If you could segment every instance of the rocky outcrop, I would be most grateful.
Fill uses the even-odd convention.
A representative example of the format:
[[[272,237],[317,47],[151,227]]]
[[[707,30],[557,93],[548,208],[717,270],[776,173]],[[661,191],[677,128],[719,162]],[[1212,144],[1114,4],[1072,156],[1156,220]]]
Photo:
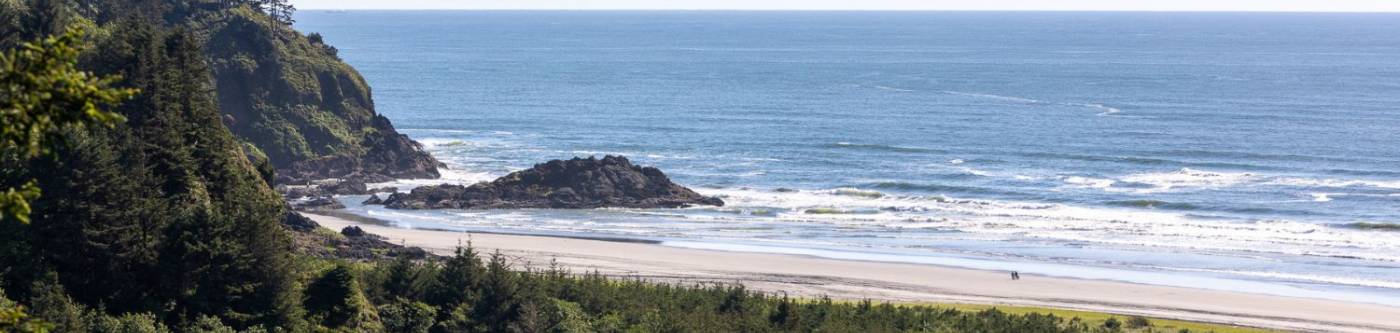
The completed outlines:
[[[349,226],[341,229],[341,234],[348,237],[362,237],[367,234],[362,229],[357,226]]]
[[[370,193],[367,186],[363,180],[359,179],[348,179],[342,181],[321,185],[319,186],[319,190],[325,193],[337,195],[361,195]]]
[[[433,179],[441,177],[438,169],[445,166],[423,150],[422,145],[395,131],[386,119],[381,116],[375,116],[375,125],[382,128],[372,139],[369,152],[362,154],[339,154],[292,162],[277,171],[276,182],[284,184],[299,184],[321,179],[334,178],[342,178],[371,183],[386,182],[398,178],[420,178]]]
[[[298,253],[318,258],[369,262],[402,257],[415,260],[434,260],[438,257],[420,248],[414,247],[406,247],[389,241],[381,236],[369,233],[358,227],[353,226],[342,229],[338,234],[334,230],[322,229],[313,222],[310,222],[310,228],[292,227],[295,232],[291,232],[293,246]],[[298,215],[302,220],[311,221]]]
[[[292,206],[298,210],[306,210],[310,211],[344,209],[345,207],[342,203],[333,197],[329,196],[317,197],[304,201],[293,203]]]
[[[318,38],[309,38],[250,9],[236,8],[212,21],[198,23],[213,75],[222,122],[245,143],[247,154],[255,160],[267,162],[277,175],[273,180],[279,184],[305,184],[312,180],[335,178],[347,179],[360,178],[369,183],[388,181],[393,178],[438,178],[440,163],[423,150],[422,146],[397,132],[389,120],[375,111],[370,86],[356,70],[339,59],[334,49]]]
[[[385,201],[376,194],[372,194],[369,198],[362,202],[362,205],[383,205]]]
[[[302,232],[309,232],[319,227],[319,224],[308,218],[298,213],[290,210],[284,214],[282,224],[293,231]]]
[[[607,156],[602,159],[590,158],[586,159],[556,160],[536,165],[530,169],[516,172],[490,182],[468,186],[450,185],[419,187],[408,193],[395,193],[383,202],[390,209],[440,209],[445,208],[468,209],[525,208],[589,208],[612,207],[641,208],[675,208],[696,205],[723,206],[723,201],[717,198],[704,196],[690,189],[674,183],[657,168],[636,166],[623,156]]]

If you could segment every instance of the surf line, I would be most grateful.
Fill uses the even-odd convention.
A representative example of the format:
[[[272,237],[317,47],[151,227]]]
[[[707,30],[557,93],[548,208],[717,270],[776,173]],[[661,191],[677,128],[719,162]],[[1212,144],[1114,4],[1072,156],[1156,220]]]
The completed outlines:
[[[959,96],[981,98],[1036,105],[1053,105],[1088,108],[1102,111],[1096,116],[1107,116],[1119,113],[1121,109],[1097,103],[1083,103],[1047,101],[1029,98],[981,93],[975,93],[944,90],[942,93]]]

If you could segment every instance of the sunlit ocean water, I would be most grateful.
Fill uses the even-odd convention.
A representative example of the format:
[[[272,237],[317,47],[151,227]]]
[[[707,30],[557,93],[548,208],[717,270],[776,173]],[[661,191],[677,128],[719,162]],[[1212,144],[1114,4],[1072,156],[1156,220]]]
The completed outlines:
[[[806,254],[849,259],[899,261],[1339,299],[1400,305],[1400,232],[1354,228],[1355,223],[1400,224],[1400,52],[1400,15],[1336,14],[732,12],[301,12],[296,26],[305,32],[321,32],[371,83],[379,111],[450,166],[444,180],[399,182],[403,185],[483,181],[551,159],[619,154],[662,169],[676,181],[728,201],[726,207],[665,210],[603,210],[396,211],[350,204],[349,211],[410,226],[546,234],[598,235],[653,239],[673,246]]]

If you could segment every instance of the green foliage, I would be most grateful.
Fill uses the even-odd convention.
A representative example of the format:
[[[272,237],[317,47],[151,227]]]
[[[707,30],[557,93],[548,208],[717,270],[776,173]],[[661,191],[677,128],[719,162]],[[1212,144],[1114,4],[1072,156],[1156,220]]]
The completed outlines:
[[[486,273],[482,280],[479,298],[474,306],[475,312],[473,316],[476,321],[485,323],[490,331],[497,332],[504,332],[511,328],[510,324],[520,319],[522,302],[520,282],[516,273],[511,271],[508,263],[502,254],[498,252],[492,255],[487,265]]]
[[[149,12],[131,10],[98,28],[102,33],[92,35],[89,51],[67,65],[97,73],[122,74],[124,86],[134,86],[145,92],[111,108],[113,118],[126,118],[127,122],[108,126],[65,126],[51,132],[69,143],[47,148],[53,158],[21,159],[19,147],[0,155],[7,167],[0,171],[0,184],[17,184],[24,179],[41,179],[37,186],[45,195],[31,202],[33,224],[0,223],[0,280],[6,288],[29,293],[31,283],[54,271],[74,303],[97,308],[90,330],[185,327],[186,321],[215,316],[223,325],[238,329],[295,327],[299,321],[286,232],[280,225],[286,206],[267,185],[268,176],[256,169],[239,142],[223,125],[200,38],[190,31],[163,26],[160,10]],[[93,12],[149,4],[154,2],[92,1]],[[37,288],[27,299],[62,305]],[[105,318],[106,313],[139,315]],[[157,325],[144,325],[145,317],[153,318]]]
[[[147,313],[134,314],[130,313],[118,316],[97,316],[90,324],[92,332],[117,333],[169,333],[170,329],[165,325],[158,321],[154,315]]]
[[[185,327],[182,331],[190,333],[238,333],[235,329],[224,324],[218,317],[210,316],[201,316],[199,319]]]
[[[452,257],[435,264],[421,263],[417,265],[442,267],[420,269],[419,274],[433,275],[435,293],[423,294],[411,290],[404,294],[388,291],[392,284],[365,285],[366,293],[381,294],[392,301],[378,306],[387,330],[420,332],[430,315],[412,316],[408,313],[435,310],[435,320],[428,332],[810,332],[815,331],[842,332],[1116,332],[1122,329],[1096,325],[1091,327],[1080,320],[1035,313],[1013,314],[996,310],[966,311],[926,306],[901,306],[875,302],[839,303],[826,299],[803,301],[754,292],[739,286],[711,285],[686,286],[652,283],[638,280],[614,280],[597,274],[573,275],[554,266],[542,271],[511,271],[509,262],[500,254],[494,254],[484,265],[469,248],[462,248]],[[367,268],[367,272],[381,272],[404,266],[403,261],[384,261]],[[462,295],[471,301],[456,302],[444,295]],[[477,282],[451,283],[441,281],[464,280]],[[458,278],[446,277],[451,272],[457,272]]]
[[[340,61],[323,41],[302,36],[287,26],[267,19],[255,10],[235,8],[201,25],[199,29],[207,34],[208,53],[217,85],[221,110],[236,120],[232,130],[265,152],[274,167],[283,168],[293,162],[331,156],[362,156],[370,150],[366,145],[376,140],[374,136],[380,135],[375,123],[369,87],[361,76],[351,67]]]
[[[112,87],[121,79],[117,76],[99,76],[76,68],[83,31],[73,27],[62,35],[49,37],[35,43],[24,43],[19,49],[0,53],[0,154],[15,155],[25,158],[33,158],[50,152],[53,145],[64,142],[61,129],[70,128],[81,128],[88,124],[110,125],[125,120],[123,116],[105,109],[133,96],[137,91],[133,89]],[[31,180],[18,187],[6,187],[0,194],[0,220],[11,217],[23,223],[29,222],[30,208],[28,202],[38,198],[40,192],[35,183]]]
[[[1152,326],[1150,320],[1145,317],[1139,316],[1130,316],[1126,323],[1126,327],[1132,329],[1144,328]]]
[[[410,301],[400,298],[389,303],[379,306],[378,310],[386,332],[399,333],[428,333],[435,323],[436,309],[426,303]]]
[[[12,217],[21,223],[28,223],[31,210],[29,202],[35,200],[40,196],[41,192],[35,180],[30,180],[16,188],[5,188],[0,194],[0,222],[3,222],[6,216]]]
[[[9,49],[14,45],[18,45],[23,39],[22,35],[23,31],[21,21],[28,12],[28,8],[24,2],[20,0],[0,0],[0,50]]]
[[[471,247],[457,247],[455,255],[445,261],[441,270],[432,280],[431,294],[428,299],[430,304],[443,309],[454,309],[464,304],[473,304],[478,296],[473,291],[478,289],[481,284],[481,280],[485,273],[484,266]]]
[[[590,317],[582,308],[579,304],[572,302],[556,299],[552,299],[551,306],[548,313],[548,321],[553,325],[549,327],[548,331],[560,333],[577,333],[590,332],[594,331],[590,322]]]
[[[351,268],[342,264],[334,267],[313,281],[306,289],[303,304],[312,322],[326,328],[333,329],[343,329],[367,331],[376,331],[380,326],[378,315],[363,294]]]
[[[77,303],[67,295],[64,289],[58,282],[56,276],[49,275],[46,279],[36,282],[31,292],[31,298],[29,303],[32,307],[32,314],[52,324],[55,332],[83,332],[88,331],[86,314],[88,310],[82,305]]]
[[[25,307],[7,298],[3,290],[0,290],[0,332],[29,333],[39,333],[48,332],[53,326],[41,320],[31,318],[26,311]]]
[[[1103,327],[1112,331],[1118,331],[1122,329],[1124,324],[1115,317],[1110,318],[1103,323]]]

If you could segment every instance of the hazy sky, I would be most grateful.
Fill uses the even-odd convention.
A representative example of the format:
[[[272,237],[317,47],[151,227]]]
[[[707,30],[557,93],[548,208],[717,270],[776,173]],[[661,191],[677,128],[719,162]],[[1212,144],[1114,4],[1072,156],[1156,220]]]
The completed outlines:
[[[298,8],[307,9],[756,9],[843,10],[1136,10],[1159,11],[1336,11],[1359,12],[1400,12],[1400,0],[665,0],[415,0],[291,0]]]

